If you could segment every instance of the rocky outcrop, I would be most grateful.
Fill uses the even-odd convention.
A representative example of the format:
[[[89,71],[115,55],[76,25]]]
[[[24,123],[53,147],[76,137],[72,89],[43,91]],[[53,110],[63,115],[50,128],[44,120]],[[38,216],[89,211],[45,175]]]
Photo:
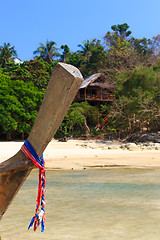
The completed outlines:
[[[127,143],[125,146],[125,148],[131,151],[136,151],[140,150],[140,149],[137,144],[133,143]]]
[[[120,148],[124,150],[134,151],[145,150],[160,150],[160,143],[157,143],[147,142],[145,143],[136,143],[138,144],[134,143],[131,143],[121,144]]]
[[[114,150],[120,149],[120,145],[115,144],[117,145],[111,145],[107,147],[109,148],[107,149]]]
[[[140,142],[144,143],[147,142],[160,143],[160,132],[155,133],[151,132],[153,133],[149,132],[142,132],[144,133],[140,133],[133,136],[128,139],[126,139],[130,142]]]
[[[160,152],[160,143],[156,142],[148,142],[150,141],[142,142],[129,142],[125,143],[112,141],[98,141],[93,143],[88,141],[89,142],[86,142],[81,144],[80,143],[81,147],[86,148],[99,149],[97,148],[104,150],[122,150],[135,151],[152,150],[159,150]]]

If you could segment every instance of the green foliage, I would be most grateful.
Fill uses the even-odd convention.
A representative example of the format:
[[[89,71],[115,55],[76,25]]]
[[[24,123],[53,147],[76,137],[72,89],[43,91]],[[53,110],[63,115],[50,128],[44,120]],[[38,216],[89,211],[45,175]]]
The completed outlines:
[[[125,24],[118,25],[120,24],[111,26],[111,30],[112,28],[113,32],[108,31],[104,37],[105,40],[107,45],[110,47],[116,47],[117,43],[121,41],[122,42],[126,40],[127,42],[127,38],[131,33],[131,31],[127,31],[129,27],[128,24],[124,23]]]
[[[160,61],[159,59],[153,67],[153,70],[156,72],[160,73]]]
[[[114,25],[110,28],[114,31],[112,32],[108,31],[104,37],[109,57],[109,66],[110,68],[114,68],[118,70],[125,70],[125,71],[129,69],[132,70],[136,67],[143,64],[147,66],[153,63],[153,56],[159,54],[159,40],[160,38],[158,36],[156,37],[152,40],[146,38],[138,39],[133,37],[127,38],[131,35],[131,31],[128,30],[129,27],[127,23],[122,24]]]
[[[12,80],[22,80],[25,82],[33,82],[35,86],[39,88],[40,89],[46,89],[50,76],[51,72],[53,68],[57,63],[58,62],[53,62],[50,64],[41,59],[39,60],[34,60],[26,61],[23,63],[19,65],[17,64],[7,64],[5,68],[2,69],[5,74],[10,75]]]
[[[118,36],[118,33],[120,37],[124,39],[125,38],[129,36],[132,32],[129,30],[128,29],[129,27],[127,23],[123,23],[125,24],[120,24],[111,26],[111,29],[117,33]]]
[[[69,53],[68,56],[68,60],[65,62],[72,65],[78,68],[80,68],[81,64],[82,66],[83,61],[81,55],[76,52],[72,52],[74,53]]]
[[[61,56],[60,55],[59,51],[58,53],[58,48],[56,47],[56,43],[53,41],[49,41],[47,40],[45,44],[45,46],[43,43],[39,43],[39,47],[32,53],[37,56],[36,57],[36,58],[45,60],[46,61],[50,64],[53,60],[53,58]],[[38,55],[38,56],[36,55],[37,53]]]
[[[69,53],[70,55],[70,50],[68,46],[67,45],[63,45],[62,44],[61,49],[63,49],[63,53],[61,55],[61,60],[62,62],[66,62],[68,59]]]
[[[100,41],[95,39],[92,41],[87,40],[83,42],[83,45],[78,45],[81,49],[74,53],[69,53],[67,63],[71,64],[79,68],[83,75],[83,76],[87,76],[96,73],[94,72],[98,72],[105,68],[107,66],[108,60],[106,52]]]
[[[60,54],[55,42],[47,40],[45,44],[40,43],[38,48],[34,52],[35,56],[35,60],[26,61],[21,64],[15,64],[13,60],[17,55],[14,47],[7,43],[0,47],[0,134],[16,134],[23,133],[28,134],[34,121],[38,108],[47,85],[53,68],[57,63],[54,59],[74,65],[81,71],[83,76],[87,76],[99,72],[103,73],[106,77],[115,86],[114,93],[117,99],[112,103],[103,104],[98,108],[91,106],[87,103],[73,103],[68,111],[66,116],[59,129],[56,135],[68,136],[72,135],[76,136],[83,134],[90,133],[95,135],[103,133],[100,130],[96,132],[97,121],[102,125],[104,121],[104,116],[108,117],[108,125],[102,130],[109,132],[131,132],[146,127],[149,129],[160,129],[160,55],[160,34],[150,40],[146,38],[138,39],[131,36],[131,32],[127,23],[124,23],[111,26],[112,32],[108,31],[102,39],[106,41],[103,44],[100,39],[86,40],[77,47],[80,49],[72,53],[67,45],[61,45],[62,54]]]
[[[70,107],[61,125],[56,134],[56,137],[61,136],[71,136],[69,135],[77,136],[85,133],[86,131],[86,122],[89,127],[93,128],[96,126],[98,119],[98,114],[99,112],[97,107],[92,106],[87,102],[83,102],[79,103],[75,102]]]
[[[117,44],[112,46],[108,49],[109,59],[109,66],[110,68],[114,68],[118,70],[129,69],[133,69],[137,64],[137,59],[134,51],[127,40],[123,40],[123,42],[118,36],[116,43]]]
[[[140,57],[141,61],[148,61],[152,56],[154,52],[154,50],[153,41],[149,39],[145,38],[139,39],[135,39],[137,38],[132,37],[129,41],[131,44],[135,52],[135,54],[136,54]]]
[[[80,45],[77,46],[81,48],[82,49],[77,52],[81,54],[84,56],[88,59],[90,58],[92,50],[94,47],[94,43],[92,40],[91,42],[88,40],[87,40],[83,42],[83,45],[78,44]]]
[[[157,128],[159,127],[159,120],[160,116],[159,113],[160,109],[159,98],[159,89],[160,79],[158,79],[155,73],[152,68],[149,68],[141,66],[136,68],[131,72],[124,74],[120,74],[117,78],[117,86],[118,84],[117,93],[117,98],[112,106],[110,114],[112,121],[115,125],[117,129],[120,129],[124,131],[132,131],[140,129],[141,127],[152,128],[153,126]],[[120,83],[120,79],[122,80]]]
[[[14,47],[9,44],[11,43],[4,43],[3,46],[0,46],[0,65],[1,67],[5,67],[6,64],[10,62],[13,62],[14,57],[17,57],[17,55],[16,51]]]
[[[39,92],[37,88],[31,82],[27,83],[24,82],[20,80],[15,81],[11,80],[10,76],[8,76],[0,72],[0,97],[1,101],[0,106],[0,133],[3,134],[9,133],[11,134],[16,133],[20,133],[29,134],[30,131],[33,124],[43,97],[43,92]]]
[[[96,40],[92,41],[92,46],[90,51],[87,56],[85,63],[81,65],[80,69],[82,72],[84,76],[90,75],[95,73],[96,72],[102,71],[107,67],[108,63],[108,59],[106,51],[105,51],[103,46],[101,44],[99,40]]]
[[[134,69],[133,73],[131,74],[123,85],[123,94],[125,94],[127,96],[138,96],[139,93],[147,91],[151,93],[155,91],[155,89],[157,86],[157,80],[154,72],[153,69],[141,66],[139,67]]]

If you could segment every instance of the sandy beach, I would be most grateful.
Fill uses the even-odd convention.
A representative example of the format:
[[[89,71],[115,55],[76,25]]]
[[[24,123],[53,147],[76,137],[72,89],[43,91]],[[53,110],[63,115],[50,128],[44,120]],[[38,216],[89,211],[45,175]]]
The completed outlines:
[[[44,157],[46,162],[46,169],[68,169],[79,170],[89,168],[106,168],[118,167],[137,168],[141,168],[160,167],[160,148],[153,146],[146,147],[142,146],[143,147],[130,148],[122,147],[123,145],[116,142],[89,140],[69,140],[66,142],[60,142],[56,140],[52,140],[47,147],[44,153]],[[0,142],[1,155],[0,156],[0,162],[6,160],[10,157],[14,155],[21,147],[23,143],[21,140],[17,142]]]

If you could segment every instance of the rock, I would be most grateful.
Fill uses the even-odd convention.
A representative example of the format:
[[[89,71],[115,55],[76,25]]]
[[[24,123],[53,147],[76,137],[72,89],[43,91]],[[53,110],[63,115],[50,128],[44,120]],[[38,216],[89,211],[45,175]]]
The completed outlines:
[[[149,142],[160,143],[160,132],[149,132],[145,131],[147,132],[138,133],[133,135],[129,138],[128,137],[127,141],[134,142],[144,142],[142,143]]]
[[[121,149],[125,150],[126,148],[126,144],[121,144],[120,147]]]
[[[155,147],[155,150],[160,150],[160,147]]]
[[[82,147],[87,148],[89,146],[86,144],[81,144]]]
[[[147,146],[147,150],[153,150],[155,148],[153,148],[149,146],[148,148]]]
[[[158,143],[148,143],[147,149],[150,150],[160,150],[160,144]]]
[[[137,151],[141,149],[134,143],[127,143],[126,146],[127,149],[131,151]]]
[[[160,133],[149,133],[145,132],[147,133],[143,133],[138,137],[137,141],[142,142],[148,142],[146,141],[150,142],[148,141],[156,143],[160,143]]]
[[[107,149],[114,150],[121,148],[120,147],[120,145],[111,145],[107,147],[109,148]]]
[[[108,146],[104,146],[103,148],[102,146],[102,150],[108,150]]]
[[[158,147],[156,148],[160,148],[160,143],[154,143],[155,148]]]

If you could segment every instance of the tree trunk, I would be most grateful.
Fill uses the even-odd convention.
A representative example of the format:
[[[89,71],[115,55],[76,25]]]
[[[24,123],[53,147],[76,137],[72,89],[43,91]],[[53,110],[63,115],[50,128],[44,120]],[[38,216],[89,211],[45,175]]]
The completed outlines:
[[[6,139],[7,141],[11,141],[12,140],[12,136],[11,132],[8,132],[6,135]]]
[[[84,120],[86,121],[84,122],[85,126],[86,135],[87,139],[90,135],[90,130],[87,124],[87,120],[85,116]]]

